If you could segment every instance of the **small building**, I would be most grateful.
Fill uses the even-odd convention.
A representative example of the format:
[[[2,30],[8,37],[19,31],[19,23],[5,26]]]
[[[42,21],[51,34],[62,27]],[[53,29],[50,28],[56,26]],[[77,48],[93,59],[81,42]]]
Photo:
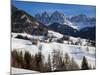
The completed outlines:
[[[39,39],[33,39],[32,42],[32,44],[37,45],[41,42],[40,41]]]

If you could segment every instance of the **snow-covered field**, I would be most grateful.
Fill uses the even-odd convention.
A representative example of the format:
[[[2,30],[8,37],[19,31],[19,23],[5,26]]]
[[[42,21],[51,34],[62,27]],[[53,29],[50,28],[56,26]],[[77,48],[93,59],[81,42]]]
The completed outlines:
[[[76,45],[66,44],[54,42],[44,43],[46,42],[41,42],[37,45],[31,44],[33,43],[29,40],[20,39],[12,37],[12,50],[17,49],[19,51],[24,51],[22,52],[28,51],[32,54],[33,54],[37,53],[41,48],[42,53],[45,57],[45,61],[47,61],[48,55],[49,54],[51,54],[53,50],[60,50],[63,54],[68,53],[68,56],[69,54],[70,58],[74,58],[74,59],[77,63],[79,66],[80,67],[81,67],[82,59],[83,61],[83,56],[85,56],[86,57],[89,64],[90,65],[92,66],[90,67],[95,67],[96,65],[96,61],[95,63],[96,59],[96,56],[95,58],[96,54],[96,48],[95,47],[83,46]],[[15,35],[14,36],[18,34],[14,33],[11,35]],[[35,36],[31,36],[31,37],[33,37]],[[73,39],[73,37],[70,38]],[[29,36],[30,38],[30,36],[28,35]]]
[[[49,29],[48,34],[49,32],[49,36],[54,36],[54,37],[58,38],[62,38],[63,36],[63,35],[57,32],[51,31]],[[52,35],[50,35],[50,34],[51,34]]]
[[[12,75],[19,74],[33,74],[38,73],[40,72],[28,70],[19,68],[11,67],[11,71],[12,69],[11,73]]]

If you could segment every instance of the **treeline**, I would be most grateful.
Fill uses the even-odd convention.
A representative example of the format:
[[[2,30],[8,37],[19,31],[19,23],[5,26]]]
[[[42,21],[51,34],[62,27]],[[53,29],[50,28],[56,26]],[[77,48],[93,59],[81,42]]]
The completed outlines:
[[[61,53],[60,50],[53,50],[52,54],[51,55],[49,54],[47,58],[48,58],[46,62],[45,59],[44,55],[41,53],[41,51],[34,55],[32,55],[27,51],[24,52],[24,53],[21,51],[19,51],[15,49],[11,52],[11,66],[14,67],[26,69],[37,71],[42,72],[51,72],[66,71],[81,70],[85,70],[92,69],[88,64],[87,59],[86,61],[86,57],[83,57],[83,59],[81,69],[75,61],[74,58],[70,58],[67,53],[63,55],[62,51]]]

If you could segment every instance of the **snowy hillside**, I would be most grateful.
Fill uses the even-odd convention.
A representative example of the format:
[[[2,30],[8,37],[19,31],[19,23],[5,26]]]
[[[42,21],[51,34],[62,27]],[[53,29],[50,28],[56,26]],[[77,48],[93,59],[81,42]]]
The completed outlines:
[[[87,27],[95,27],[95,24],[91,24],[87,22],[88,23],[80,22],[72,22],[73,24],[77,29],[78,30],[80,30]]]
[[[51,36],[58,38],[62,38],[63,36],[63,35],[57,32],[51,31],[49,29],[48,33],[50,37]]]
[[[95,60],[96,48],[94,47],[85,46],[73,45],[60,43],[54,42],[47,43],[43,42],[39,42],[38,45],[36,45],[32,44],[32,41],[28,40],[20,39],[12,37],[12,50],[17,49],[19,51],[23,50],[21,51],[25,52],[23,51],[28,51],[32,54],[34,54],[41,50],[43,55],[45,56],[45,61],[47,61],[48,54],[49,54],[53,55],[51,54],[54,49],[59,50],[62,52],[64,53],[62,54],[69,53],[67,54],[71,57],[69,58],[74,58],[76,62],[77,62],[80,67],[81,67],[81,63],[84,55],[85,56],[86,56],[87,59],[90,66],[91,64],[92,67],[96,66],[95,63],[96,65]],[[75,40],[75,38],[72,37],[70,38]],[[18,35],[16,33],[12,33],[15,35],[15,34]],[[61,36],[60,34],[59,37]],[[82,40],[84,41],[84,39]],[[84,43],[86,42],[82,42]],[[76,39],[77,41],[77,38]]]
[[[77,26],[76,27],[74,23],[70,22],[70,21],[65,19],[64,24],[65,25],[67,25],[73,28],[74,29],[80,30],[79,29]]]

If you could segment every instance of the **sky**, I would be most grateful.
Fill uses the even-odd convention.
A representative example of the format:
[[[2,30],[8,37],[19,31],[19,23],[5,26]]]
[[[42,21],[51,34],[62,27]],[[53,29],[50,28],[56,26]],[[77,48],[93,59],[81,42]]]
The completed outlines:
[[[58,11],[62,13],[64,13],[64,15],[69,16],[73,16],[81,14],[84,14],[90,17],[96,17],[96,6],[85,5],[81,5],[69,4],[62,4],[50,3],[36,2],[32,2],[34,1],[30,2],[20,1],[12,0],[11,3],[11,4],[20,9],[25,11],[31,15],[33,16],[38,13],[42,13],[46,11],[47,12],[50,14],[54,12],[54,11]]]

